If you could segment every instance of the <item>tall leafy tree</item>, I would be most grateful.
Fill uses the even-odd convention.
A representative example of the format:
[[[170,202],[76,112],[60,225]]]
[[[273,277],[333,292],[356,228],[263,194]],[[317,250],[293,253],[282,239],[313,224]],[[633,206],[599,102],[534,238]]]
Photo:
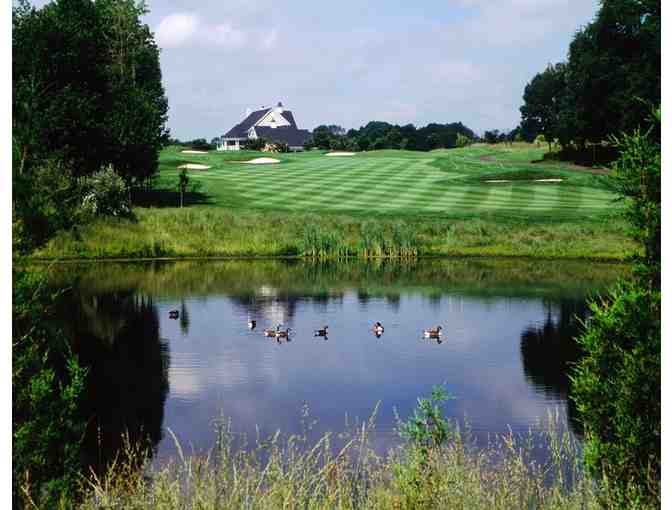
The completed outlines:
[[[565,64],[559,63],[555,65],[549,64],[545,71],[534,76],[532,80],[526,85],[523,97],[524,103],[520,110],[522,119],[521,126],[524,131],[543,134],[549,145],[549,149],[554,138],[558,137],[560,113],[564,95],[566,95]]]
[[[13,11],[12,49],[13,53],[13,136],[21,154],[19,170],[21,174],[37,161],[48,156],[70,162],[75,176],[91,173],[99,168],[105,160],[105,152],[103,122],[108,89],[105,71],[105,48],[101,36],[101,20],[94,3],[89,0],[60,0],[37,10],[22,0]]]

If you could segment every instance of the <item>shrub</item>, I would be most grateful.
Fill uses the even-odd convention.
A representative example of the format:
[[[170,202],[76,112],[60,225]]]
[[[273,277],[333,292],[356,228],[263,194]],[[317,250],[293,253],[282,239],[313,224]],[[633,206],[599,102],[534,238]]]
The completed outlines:
[[[22,174],[15,174],[13,182],[13,245],[19,252],[24,252],[42,244],[59,230],[70,228],[78,219],[77,211],[81,195],[80,190],[72,176],[72,172],[69,166],[56,160],[46,160]]]
[[[55,508],[59,502],[71,500],[79,485],[80,449],[87,421],[80,416],[78,406],[83,392],[86,373],[71,350],[68,340],[58,331],[51,330],[47,325],[50,308],[56,298],[47,292],[43,278],[24,272],[14,273],[13,303],[12,388],[13,439],[12,458],[13,472],[12,485],[15,507],[21,502],[42,508]]]
[[[660,445],[661,420],[660,393],[661,378],[660,265],[660,209],[661,205],[660,186],[661,171],[659,138],[654,131],[660,121],[660,108],[654,116],[654,126],[642,135],[639,129],[614,141],[621,150],[621,156],[614,166],[616,186],[626,201],[626,217],[631,225],[631,236],[643,246],[644,256],[636,257],[636,278],[619,284],[605,300],[591,302],[591,307],[594,314],[579,341],[587,356],[579,362],[572,377],[574,398],[587,435],[585,462],[592,473],[602,475],[606,480],[611,503],[617,507],[641,508],[656,507],[660,504],[660,478],[661,468]]]
[[[94,216],[107,215],[125,217],[131,216],[131,209],[128,189],[123,179],[114,170],[111,164],[83,180],[82,186],[83,190],[83,196],[81,206],[81,212],[86,216]]]
[[[585,461],[591,473],[605,476],[611,491],[610,497],[617,506],[635,507],[639,504],[655,506],[660,498],[660,422],[661,418],[660,395],[661,373],[660,293],[648,291],[631,282],[619,284],[606,299],[591,302],[592,315],[587,330],[577,339],[587,354],[576,367],[572,377],[573,395],[586,432]]]
[[[255,139],[250,139],[246,140],[243,144],[243,148],[247,150],[254,150],[259,151],[266,146],[266,140],[262,138],[257,138]]]

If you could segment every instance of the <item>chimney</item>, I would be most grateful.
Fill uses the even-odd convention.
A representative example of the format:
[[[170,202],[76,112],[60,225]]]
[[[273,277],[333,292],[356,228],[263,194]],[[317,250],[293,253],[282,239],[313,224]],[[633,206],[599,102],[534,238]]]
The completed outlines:
[[[277,105],[276,109],[275,109],[277,113],[283,114],[283,106],[282,102],[278,102]]]

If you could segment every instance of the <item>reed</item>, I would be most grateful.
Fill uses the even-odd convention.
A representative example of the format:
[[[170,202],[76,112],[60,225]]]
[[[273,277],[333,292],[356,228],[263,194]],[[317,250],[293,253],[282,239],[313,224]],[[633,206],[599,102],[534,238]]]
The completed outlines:
[[[635,250],[633,243],[627,239],[622,221],[614,220],[599,222],[535,223],[512,221],[496,221],[487,217],[457,219],[372,217],[253,211],[233,211],[204,207],[187,207],[182,209],[136,208],[136,221],[112,218],[98,220],[75,231],[61,232],[45,245],[33,252],[32,257],[46,259],[84,259],[182,257],[303,256],[313,258],[379,257],[406,258],[429,256],[492,255],[561,258],[580,258],[622,260]]]
[[[104,476],[86,481],[86,498],[78,507],[83,510],[99,510],[112,508],[169,510],[190,508],[209,509],[372,509],[393,508],[398,509],[463,508],[492,510],[518,508],[553,509],[598,509],[604,501],[603,481],[590,479],[582,469],[580,445],[561,421],[557,412],[549,414],[538,433],[519,436],[512,433],[494,438],[484,447],[477,447],[467,427],[463,432],[455,423],[448,442],[421,458],[411,442],[380,455],[372,448],[372,439],[375,435],[375,411],[370,419],[352,426],[339,436],[328,433],[311,442],[306,434],[284,437],[279,433],[257,440],[251,445],[243,444],[233,430],[230,421],[220,421],[216,429],[215,446],[205,455],[186,455],[176,437],[177,456],[161,467],[138,472],[118,464]],[[545,445],[548,461],[537,464],[533,459],[533,450],[539,451],[540,444]]]

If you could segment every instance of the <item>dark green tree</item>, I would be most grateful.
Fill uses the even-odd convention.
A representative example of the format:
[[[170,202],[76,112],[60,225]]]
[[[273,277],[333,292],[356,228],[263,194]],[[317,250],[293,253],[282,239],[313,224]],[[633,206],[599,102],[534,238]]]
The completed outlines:
[[[661,197],[660,193],[661,169],[659,128],[660,114],[658,109],[655,125],[644,133],[639,130],[614,140],[621,150],[621,156],[614,166],[616,186],[626,202],[625,213],[631,224],[633,238],[641,244],[643,255],[637,255],[635,277],[618,285],[607,297],[591,302],[592,315],[585,330],[578,340],[586,355],[577,366],[572,376],[573,392],[579,414],[586,431],[586,465],[592,473],[603,476],[607,482],[609,503],[614,508],[656,508],[660,506],[661,440],[661,366],[660,219]]]
[[[553,139],[558,137],[560,109],[566,91],[565,74],[565,64],[559,63],[554,65],[549,64],[546,70],[538,74],[526,85],[523,97],[524,103],[520,110],[522,119],[521,126],[525,131],[543,134],[549,145],[550,151]]]

